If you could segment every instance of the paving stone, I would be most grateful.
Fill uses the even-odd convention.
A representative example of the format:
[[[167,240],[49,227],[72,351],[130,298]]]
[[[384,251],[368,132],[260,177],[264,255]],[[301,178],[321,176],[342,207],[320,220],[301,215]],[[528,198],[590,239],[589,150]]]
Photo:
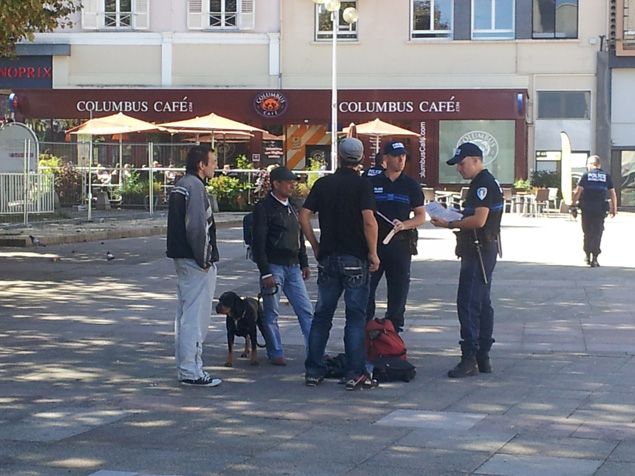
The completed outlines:
[[[358,471],[366,471],[366,474],[374,474],[375,468],[392,468],[393,474],[401,474],[401,468],[417,469],[420,474],[444,474],[470,473],[485,462],[490,456],[488,452],[468,451],[454,451],[441,449],[400,446],[393,446],[380,452],[357,467]]]
[[[598,470],[593,476],[632,476],[635,472],[635,463],[627,463],[609,462],[605,462]]]
[[[538,474],[542,476],[578,476],[593,475],[602,463],[601,460],[549,457],[541,456],[518,456],[497,454],[476,470],[474,474],[479,474],[508,476],[532,476]]]
[[[500,432],[496,433],[478,432],[472,430],[460,432],[436,429],[416,429],[399,439],[396,444],[403,446],[441,449],[463,451],[480,451],[493,453],[498,451],[507,443],[514,438],[515,433],[509,432]]]
[[[505,444],[498,453],[522,456],[544,456],[568,458],[603,460],[607,458],[616,447],[618,443],[615,441],[598,440],[579,438],[562,438],[558,439],[546,437],[544,438],[538,438],[521,434]]]
[[[58,441],[84,432],[98,426],[113,422],[125,417],[126,411],[107,409],[89,409],[77,407],[57,407],[49,411],[35,413],[31,416],[19,421],[0,427],[0,439],[8,439],[30,441]]]
[[[468,430],[473,427],[476,423],[485,418],[484,414],[450,412],[434,412],[410,410],[397,410],[387,415],[375,423],[379,425],[398,427],[406,427],[436,429],[455,430],[457,431]]]

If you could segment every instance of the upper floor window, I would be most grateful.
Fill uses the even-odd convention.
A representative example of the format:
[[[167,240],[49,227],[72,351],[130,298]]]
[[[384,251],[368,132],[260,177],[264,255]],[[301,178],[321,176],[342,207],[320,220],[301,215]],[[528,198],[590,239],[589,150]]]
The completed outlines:
[[[188,29],[237,30],[254,29],[255,16],[254,13],[254,6],[255,0],[188,0],[187,4],[188,12]]]
[[[149,0],[83,0],[82,5],[82,28],[87,29],[147,29],[149,26]]]
[[[331,40],[333,35],[333,23],[331,17],[332,13],[326,9],[323,4],[315,4],[315,37],[316,41],[323,40]],[[346,8],[352,7],[357,8],[357,1],[342,1],[338,12],[339,18],[337,36],[338,39],[351,40],[357,40],[357,22],[347,23],[343,17],[343,13]]]
[[[472,0],[472,39],[514,39],[514,0]]]
[[[411,0],[411,38],[449,38],[451,32],[452,22],[452,0]]]
[[[624,8],[623,15],[624,21],[623,38],[625,42],[630,44],[631,48],[635,43],[635,0],[624,0]]]
[[[590,119],[590,91],[537,91],[538,107],[538,119]]]
[[[533,0],[533,38],[578,38],[578,0]]]
[[[108,28],[114,27],[115,28],[130,28],[132,25],[132,0],[105,0],[104,22],[104,26]]]

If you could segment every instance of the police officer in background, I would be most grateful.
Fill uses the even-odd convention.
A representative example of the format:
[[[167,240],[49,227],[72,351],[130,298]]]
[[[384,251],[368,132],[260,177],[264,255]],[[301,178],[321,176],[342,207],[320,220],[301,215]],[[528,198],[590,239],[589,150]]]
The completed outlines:
[[[582,213],[582,226],[584,237],[584,243],[583,247],[586,257],[586,263],[592,267],[599,267],[598,256],[601,252],[600,245],[604,228],[604,222],[607,211],[607,204],[609,213],[613,218],[617,212],[617,200],[611,176],[601,169],[601,161],[599,156],[593,155],[587,159],[587,172],[581,177],[575,190],[572,201],[572,208],[579,201],[579,207]]]
[[[384,155],[382,152],[378,152],[375,156],[374,165],[365,171],[362,175],[368,178],[376,176],[381,174],[385,171]]]
[[[450,378],[459,378],[493,371],[488,353],[494,341],[492,337],[493,331],[494,312],[490,299],[492,275],[496,263],[499,246],[500,223],[503,210],[503,195],[499,184],[492,174],[484,168],[482,150],[473,143],[467,142],[460,145],[451,159],[447,161],[447,165],[456,165],[459,173],[463,178],[471,180],[466,201],[463,205],[463,219],[449,222],[438,218],[432,218],[431,223],[438,227],[457,229],[457,254],[461,259],[460,277],[457,298],[457,308],[460,326],[462,356],[460,363],[447,373]]]
[[[421,187],[417,182],[403,172],[406,164],[406,149],[401,141],[392,141],[385,144],[383,151],[383,162],[385,171],[369,178],[373,188],[377,209],[379,231],[378,240],[378,253],[381,264],[378,270],[371,275],[370,292],[366,315],[368,320],[375,318],[375,294],[380,280],[385,272],[387,288],[387,309],[385,318],[391,320],[398,333],[403,330],[406,305],[410,281],[411,255],[416,254],[417,238],[417,227],[423,225],[425,221],[424,199]],[[396,235],[386,244],[382,243],[388,234],[394,231]],[[412,211],[414,216],[410,217]]]

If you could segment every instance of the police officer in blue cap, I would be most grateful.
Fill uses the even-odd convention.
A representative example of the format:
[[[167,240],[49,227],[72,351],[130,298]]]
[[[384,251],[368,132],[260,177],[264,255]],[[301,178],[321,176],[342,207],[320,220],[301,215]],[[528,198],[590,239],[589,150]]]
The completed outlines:
[[[492,369],[489,352],[494,341],[492,337],[493,331],[494,312],[490,298],[491,282],[499,248],[500,223],[503,210],[503,195],[499,184],[492,174],[484,167],[482,150],[474,143],[467,142],[460,145],[451,159],[447,161],[447,165],[456,165],[459,173],[463,178],[471,180],[467,198],[463,206],[463,219],[449,222],[439,218],[432,218],[431,223],[438,227],[457,229],[457,254],[461,259],[461,266],[457,300],[457,308],[460,326],[462,356],[460,363],[447,373],[450,378],[458,378],[485,373],[491,373]]]

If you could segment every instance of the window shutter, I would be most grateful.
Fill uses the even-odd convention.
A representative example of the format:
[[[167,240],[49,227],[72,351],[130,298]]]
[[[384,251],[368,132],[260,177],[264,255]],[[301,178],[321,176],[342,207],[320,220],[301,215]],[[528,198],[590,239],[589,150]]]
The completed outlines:
[[[239,0],[240,4],[240,10],[238,22],[238,26],[240,30],[253,30],[255,27],[255,0]]]
[[[149,28],[149,0],[133,0],[133,23],[132,27],[136,30],[145,30]]]
[[[203,0],[187,0],[187,6],[188,10],[187,15],[188,29],[196,30],[200,30],[205,28],[206,24],[204,22],[205,17],[204,13],[206,9],[204,9]]]
[[[99,28],[98,19],[98,6],[101,0],[84,0],[82,3],[81,18],[82,24],[82,28],[86,30],[95,30]]]

